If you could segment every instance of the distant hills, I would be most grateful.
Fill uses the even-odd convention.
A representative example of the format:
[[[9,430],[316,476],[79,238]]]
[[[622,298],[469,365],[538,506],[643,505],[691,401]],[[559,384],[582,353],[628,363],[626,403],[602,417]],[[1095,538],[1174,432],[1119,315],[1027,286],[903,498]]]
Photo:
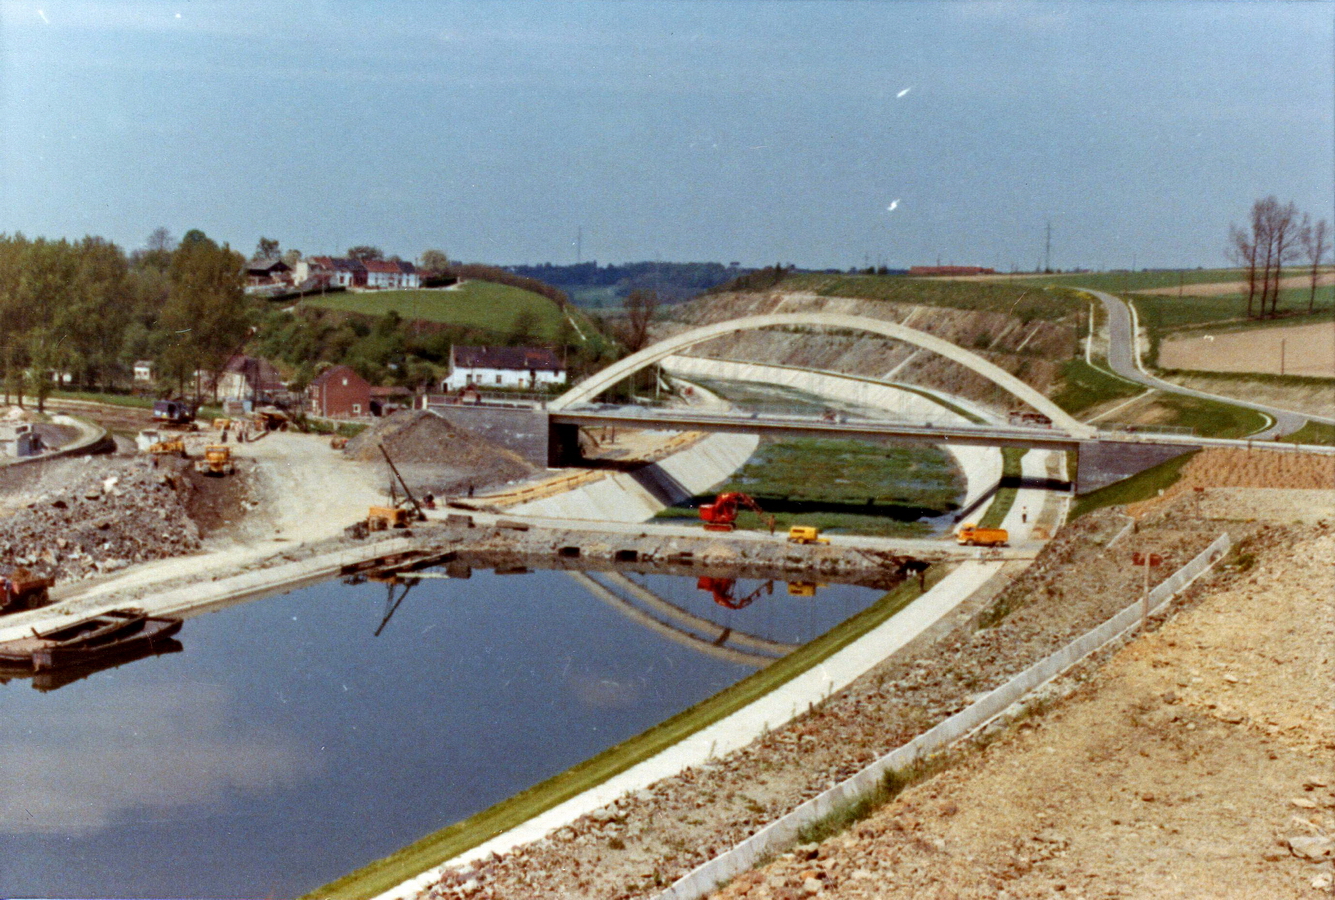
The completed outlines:
[[[504,267],[509,272],[542,281],[563,289],[575,305],[593,309],[612,309],[620,307],[633,290],[654,290],[663,302],[671,303],[680,302],[725,283],[750,270],[735,263],[727,265],[716,262],[641,262],[601,265],[594,261],[569,265],[542,264]]]

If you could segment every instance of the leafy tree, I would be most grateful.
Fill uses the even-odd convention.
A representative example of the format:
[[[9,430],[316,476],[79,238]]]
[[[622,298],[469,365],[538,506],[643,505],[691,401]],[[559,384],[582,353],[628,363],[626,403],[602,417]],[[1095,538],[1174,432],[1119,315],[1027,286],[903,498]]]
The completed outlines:
[[[271,259],[279,256],[280,252],[280,242],[275,239],[271,239],[261,236],[258,241],[255,252],[255,258],[263,260]]]
[[[449,267],[450,262],[445,252],[437,249],[428,249],[421,254],[421,266],[424,271],[433,275],[442,273]]]
[[[531,309],[523,308],[516,313],[508,335],[508,343],[515,346],[525,345],[531,342],[536,335],[539,321],[535,312]]]
[[[631,354],[646,346],[649,339],[648,330],[659,305],[658,294],[652,290],[635,290],[628,297],[625,306],[625,313],[615,330],[620,341]]]
[[[173,256],[170,272],[170,292],[160,320],[160,330],[164,335],[163,369],[182,386],[195,371],[219,372],[248,329],[243,288],[243,259],[226,244],[219,246],[200,231],[192,231],[186,234]]]
[[[360,245],[351,247],[347,251],[347,257],[360,262],[364,262],[372,260],[380,260],[384,258],[383,251],[378,247],[367,245]]]

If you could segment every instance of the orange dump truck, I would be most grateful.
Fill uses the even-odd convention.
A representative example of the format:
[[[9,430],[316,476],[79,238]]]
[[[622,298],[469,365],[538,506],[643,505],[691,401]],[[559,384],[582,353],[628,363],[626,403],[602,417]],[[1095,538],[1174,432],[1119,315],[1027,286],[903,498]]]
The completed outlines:
[[[1007,530],[998,528],[990,528],[980,527],[973,524],[964,524],[958,531],[956,537],[957,543],[961,545],[984,546],[992,547],[1006,545],[1009,537]]]

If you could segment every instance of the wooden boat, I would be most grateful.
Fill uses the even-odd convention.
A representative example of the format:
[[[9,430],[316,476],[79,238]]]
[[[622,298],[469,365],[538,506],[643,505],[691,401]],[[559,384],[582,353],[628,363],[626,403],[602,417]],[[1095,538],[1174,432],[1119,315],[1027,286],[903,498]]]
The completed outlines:
[[[150,649],[168,639],[181,628],[182,622],[179,618],[151,617],[137,609],[114,610],[44,632],[34,632],[33,636],[0,643],[0,666],[17,666],[36,671],[93,663],[104,658]]]

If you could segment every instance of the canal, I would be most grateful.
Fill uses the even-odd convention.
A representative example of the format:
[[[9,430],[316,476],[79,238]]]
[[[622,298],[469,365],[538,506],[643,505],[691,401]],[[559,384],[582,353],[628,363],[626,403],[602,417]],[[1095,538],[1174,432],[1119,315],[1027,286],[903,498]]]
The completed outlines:
[[[11,677],[0,690],[0,896],[294,897],[547,778],[677,713],[756,671],[777,645],[805,643],[874,602],[883,591],[846,585],[822,586],[815,592],[747,580],[705,586],[684,576],[544,571],[514,574],[475,569],[468,579],[423,578],[394,609],[402,586],[327,583],[231,607],[186,621],[179,651],[108,668],[62,685]],[[692,622],[691,614],[728,629],[726,640]],[[665,615],[655,598],[691,615]]]

